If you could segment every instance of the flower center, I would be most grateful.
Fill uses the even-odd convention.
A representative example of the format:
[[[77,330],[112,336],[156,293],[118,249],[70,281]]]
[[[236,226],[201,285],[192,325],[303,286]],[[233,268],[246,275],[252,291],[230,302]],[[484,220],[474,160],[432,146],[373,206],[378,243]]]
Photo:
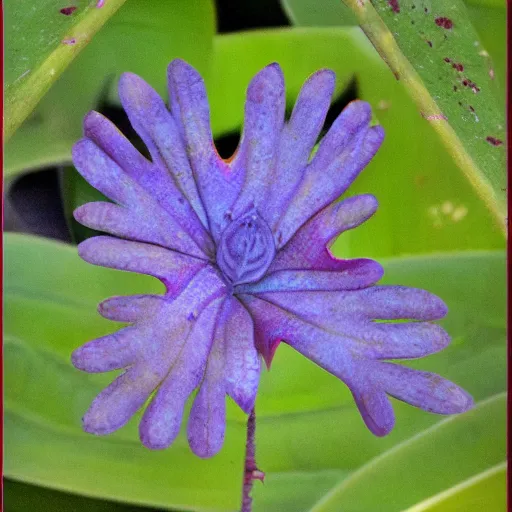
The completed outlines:
[[[226,277],[234,284],[253,282],[259,280],[265,273],[274,258],[276,250],[272,233],[268,225],[258,214],[255,209],[233,220],[222,234],[217,252],[217,264]]]

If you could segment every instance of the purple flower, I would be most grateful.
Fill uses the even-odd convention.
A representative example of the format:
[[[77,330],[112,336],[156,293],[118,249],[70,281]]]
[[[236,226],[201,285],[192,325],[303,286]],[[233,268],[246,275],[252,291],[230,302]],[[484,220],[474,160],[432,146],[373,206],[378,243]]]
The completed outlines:
[[[450,342],[446,331],[429,321],[442,318],[447,311],[443,301],[426,291],[405,287],[375,285],[384,272],[379,264],[369,259],[344,260],[333,257],[328,247],[338,234],[358,226],[376,212],[377,200],[369,194],[336,201],[376,153],[384,137],[381,126],[370,126],[371,110],[367,103],[355,100],[345,108],[311,156],[324,122],[334,87],[334,74],[328,70],[317,71],[305,82],[289,121],[284,121],[285,99],[283,73],[277,64],[270,64],[254,77],[248,88],[243,135],[237,153],[228,162],[219,157],[212,140],[206,91],[200,75],[184,61],[174,60],[168,68],[170,110],[152,88],[136,75],[125,73],[119,83],[119,96],[132,124],[150,151],[151,161],[142,156],[108,119],[93,111],[85,119],[85,137],[73,147],[73,162],[86,180],[113,201],[84,204],[74,212],[80,223],[114,236],[97,236],[79,244],[79,254],[84,260],[97,265],[155,276],[167,286],[165,295],[143,295],[110,298],[101,303],[98,310],[105,318],[130,324],[119,331],[87,343],[71,355],[74,366],[88,372],[125,371],[95,399],[82,420],[85,431],[105,435],[122,427],[156,390],[139,424],[142,443],[153,450],[168,447],[179,433],[186,401],[198,387],[188,422],[188,439],[193,452],[207,458],[218,452],[224,442],[226,393],[248,414],[254,406],[260,374],[260,354],[269,366],[279,342],[285,342],[348,385],[367,427],[378,436],[388,434],[394,426],[394,415],[388,395],[437,414],[461,413],[472,406],[472,398],[454,384],[434,374],[414,370],[384,360],[416,358],[439,351]],[[409,319],[401,323],[375,321]]]

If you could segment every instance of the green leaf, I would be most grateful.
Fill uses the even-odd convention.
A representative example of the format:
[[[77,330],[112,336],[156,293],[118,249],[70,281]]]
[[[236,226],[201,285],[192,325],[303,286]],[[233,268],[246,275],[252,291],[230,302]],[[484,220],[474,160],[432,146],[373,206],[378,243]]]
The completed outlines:
[[[120,73],[130,71],[141,75],[164,95],[166,90],[166,67],[173,58],[180,57],[188,61],[206,76],[209,72],[213,36],[215,27],[213,0],[199,0],[192,2],[183,2],[179,0],[130,0],[94,39],[53,86],[34,112],[8,143],[5,149],[4,171],[6,179],[28,170],[71,161],[71,146],[82,136],[82,121],[85,114],[107,98],[111,85],[116,84]],[[103,9],[112,1],[108,0]]]
[[[312,2],[309,0],[281,0],[282,6],[288,17],[293,24],[297,26],[325,26],[356,25],[357,20],[351,10],[339,0],[325,0],[318,2]]]
[[[418,114],[417,108],[400,83],[396,81],[359,28],[348,28],[309,28],[257,31],[215,37],[213,77],[207,84],[211,107],[214,132],[217,136],[241,129],[246,88],[251,78],[264,66],[273,61],[279,62],[283,69],[286,81],[287,105],[292,106],[305,79],[317,69],[324,67],[333,69],[338,77],[335,96],[339,96],[355,78],[359,96],[371,104],[378,122],[384,126],[387,137],[377,155],[346,194],[373,193],[381,203],[378,212],[368,223],[352,232],[344,233],[333,249],[344,256],[367,256],[376,257],[442,251],[504,247],[504,241],[490,214],[460,172],[427,121]]]
[[[479,41],[462,0],[454,0],[448,5],[442,2],[426,3],[421,0],[402,0],[395,2],[376,0],[372,3],[355,0],[344,0],[357,16],[361,27],[398,79],[402,81],[418,105],[422,114],[439,134],[450,154],[491,211],[500,227],[505,230],[506,203],[505,144],[505,126],[503,110],[496,97],[498,93],[490,72],[488,58]]]
[[[43,487],[35,486],[5,478],[3,481],[3,501],[5,510],[9,512],[22,512],[38,510],[45,510],[53,512],[68,512],[72,511],[89,512],[155,512],[155,510],[146,508],[129,506],[103,500],[98,500],[83,496],[51,490]]]
[[[5,39],[6,43],[5,54],[5,94],[4,135],[6,142],[34,108],[53,83],[102,26],[126,0],[109,0],[100,8],[97,0],[79,0],[71,4],[77,10],[67,15],[60,10],[67,5],[61,0],[47,0],[35,3],[31,0],[9,0],[5,6]]]
[[[507,476],[506,471],[507,463],[503,462],[443,492],[408,509],[406,512],[479,512],[483,510],[490,512],[501,512],[505,511],[507,506],[506,482]]]
[[[312,508],[310,512],[321,512],[338,511],[342,508],[345,512],[360,512],[378,509],[383,512],[402,510],[409,505],[437,493],[497,464],[503,460],[506,452],[506,393],[502,393],[480,403],[471,411],[460,416],[454,416],[443,421],[390,450],[361,468],[336,487]],[[503,502],[505,488],[501,487],[499,500]]]
[[[112,295],[163,292],[162,286],[151,278],[89,265],[80,261],[73,246],[28,236],[7,234],[5,238],[5,342],[6,475],[26,482],[97,497],[163,507],[230,510],[238,505],[243,459],[244,415],[229,403],[226,445],[219,456],[204,462],[191,455],[183,434],[172,449],[152,453],[138,444],[137,419],[110,437],[96,438],[80,431],[80,418],[97,392],[111,380],[113,375],[90,375],[74,370],[69,361],[70,351],[90,339],[114,331],[117,326],[96,314],[96,303]],[[376,438],[366,430],[346,386],[284,344],[278,350],[271,371],[263,374],[257,406],[258,465],[277,481],[282,481],[288,495],[295,495],[294,483],[300,483],[304,503],[314,503],[327,488],[315,485],[325,470],[335,470],[339,480],[390,448],[438,422],[440,418],[396,401],[397,427],[387,438]],[[506,389],[505,294],[503,289],[505,262],[503,252],[481,252],[426,257],[398,258],[385,261],[386,282],[427,288],[445,299],[451,311],[443,324],[453,337],[453,344],[442,352],[409,365],[435,371],[465,387],[479,401]],[[255,491],[263,503],[282,502],[281,486],[266,484]],[[302,472],[298,480],[293,475]]]

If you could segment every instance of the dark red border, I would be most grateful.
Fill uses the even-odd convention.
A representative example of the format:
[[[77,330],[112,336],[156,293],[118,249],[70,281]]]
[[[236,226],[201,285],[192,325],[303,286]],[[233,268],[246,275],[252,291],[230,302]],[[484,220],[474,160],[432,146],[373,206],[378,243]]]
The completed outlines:
[[[0,130],[1,149],[0,154],[0,189],[1,199],[0,218],[2,235],[0,238],[0,253],[2,264],[2,268],[0,272],[0,289],[2,293],[2,297],[0,301],[0,324],[1,328],[0,367],[0,415],[1,419],[0,424],[0,510],[3,510],[3,457],[4,453],[3,448],[4,439],[3,434],[3,428],[4,414],[3,401],[4,397],[3,390],[3,218],[4,220],[3,211],[4,204],[3,185],[3,121]],[[4,92],[4,32],[3,1],[0,7],[0,55],[2,56],[0,70],[1,91],[0,98],[0,108],[3,120],[4,104],[3,98]]]

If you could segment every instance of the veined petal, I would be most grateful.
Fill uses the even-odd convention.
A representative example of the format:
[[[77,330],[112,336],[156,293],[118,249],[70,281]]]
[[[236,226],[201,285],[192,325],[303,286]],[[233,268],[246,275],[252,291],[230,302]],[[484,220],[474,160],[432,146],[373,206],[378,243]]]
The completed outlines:
[[[336,269],[338,260],[330,254],[329,247],[337,236],[346,231],[354,228],[363,223],[375,213],[378,205],[376,198],[372,195],[367,194],[348,198],[342,201],[330,204],[305,223],[279,252],[271,266],[269,272],[285,269]]]
[[[279,292],[261,293],[256,296],[273,303],[301,318],[316,325],[321,325],[328,329],[336,331],[341,322],[356,322],[360,320],[387,320],[410,319],[427,321],[440,319],[445,316],[447,309],[443,301],[436,296],[424,290],[398,286],[373,286],[359,290],[333,292],[297,291],[293,293]]]
[[[199,257],[205,257],[205,252],[168,212],[162,208],[155,198],[132,178],[113,160],[96,145],[92,140],[82,139],[73,146],[73,161],[77,169],[90,184],[114,201],[130,210],[133,219],[141,217],[143,230],[148,231],[151,222],[154,226],[151,232],[153,237],[158,239],[165,238],[165,233],[171,233],[175,235],[169,243],[171,248]]]
[[[85,226],[126,239],[141,242],[145,242],[161,246],[200,258],[206,261],[207,257],[203,252],[198,250],[197,245],[185,234],[180,230],[176,231],[176,226],[166,215],[155,216],[153,211],[138,211],[111,203],[103,202],[91,202],[78,207],[73,213],[76,220]]]
[[[261,364],[255,345],[253,321],[249,313],[236,298],[230,297],[226,302],[226,313],[224,330],[225,348],[225,375],[227,392],[247,415],[253,409],[256,398],[260,378]]]
[[[162,306],[164,301],[163,297],[155,295],[133,295],[131,296],[116,296],[105,300],[99,304],[98,311],[103,317],[113,321],[133,323],[153,314]]]
[[[473,407],[473,398],[457,385],[433,373],[408,368],[397,364],[379,362],[374,364],[374,378],[387,393],[396,398],[427,411],[439,414],[455,414],[465,412]]]
[[[134,414],[142,407],[149,396],[158,385],[163,376],[153,371],[144,363],[140,363],[126,371],[101,392],[94,400],[83,418],[83,428],[87,432],[99,435],[105,435],[111,433],[125,425]]]
[[[73,365],[78,369],[91,373],[106,372],[127,367],[135,363],[139,355],[141,341],[141,332],[135,327],[131,326],[120,330],[114,333],[91,341],[85,344],[74,351],[71,358]]]
[[[207,213],[209,228],[213,238],[217,240],[224,223],[223,216],[230,205],[226,201],[234,200],[235,196],[231,197],[233,184],[231,179],[229,167],[219,156],[214,145],[211,131],[208,101],[204,81],[196,70],[180,59],[175,59],[168,67],[168,78],[171,106],[173,115],[179,124],[182,135],[186,144],[187,152],[202,203]]]
[[[79,245],[78,250],[80,257],[90,263],[116,269],[150,275],[159,279],[165,284],[169,295],[178,295],[196,274],[207,265],[205,261],[194,258],[157,246],[114,238],[106,236],[98,236],[86,240]]]
[[[186,342],[177,359],[171,367],[167,376],[143,415],[140,425],[140,437],[143,444],[147,447],[153,449],[162,449],[167,447],[174,441],[180,430],[185,403],[193,391],[200,383],[204,373],[207,360],[213,341],[216,324],[220,307],[223,299],[217,299],[202,311],[193,326]]]
[[[321,146],[304,174],[304,178],[277,228],[277,237],[279,248],[283,246],[304,223],[312,216],[339,197],[350,185],[375,154],[383,140],[384,133],[381,127],[377,126],[368,128],[369,118],[358,114],[352,118],[347,114],[341,124],[346,126],[339,137],[332,138],[340,144],[341,149],[331,154],[327,151],[320,152]],[[328,140],[324,147],[329,147],[334,143]],[[349,107],[347,107],[340,116],[341,117]]]
[[[232,164],[233,171],[237,174],[239,166],[245,169],[244,184],[239,196],[232,208],[234,218],[243,214],[254,206],[270,225],[272,220],[267,217],[273,213],[268,211],[267,204],[271,187],[275,185],[277,166],[277,156],[280,134],[283,127],[285,107],[284,79],[281,69],[276,62],[267,66],[254,77],[249,85],[247,92],[244,127],[239,149],[236,154]]]
[[[195,398],[191,409],[187,429],[189,444],[193,452],[200,457],[209,458],[216,454],[223,446],[226,421],[226,413],[225,398],[226,390],[224,374],[225,363],[224,342],[224,329],[220,324],[224,311],[220,311],[216,326],[213,344],[209,355],[203,380],[200,385],[200,389]]]
[[[322,69],[310,76],[302,87],[289,120],[284,126],[280,136],[278,154],[277,168],[275,174],[275,180],[270,190],[270,196],[266,208],[273,216],[271,227],[275,228],[285,206],[294,194],[299,183],[322,128],[328,111],[335,84],[335,75],[331,70]]]
[[[269,274],[259,282],[240,285],[235,288],[236,293],[257,293],[280,292],[311,291],[326,291],[353,290],[362,288],[372,284],[379,280],[383,274],[383,270],[380,264],[368,259],[348,260],[352,265],[347,264],[345,270],[279,270]]]
[[[119,84],[119,94],[121,101],[133,127],[141,137],[150,152],[155,167],[154,174],[158,177],[148,180],[159,186],[153,193],[162,192],[162,198],[167,200],[167,205],[174,205],[179,208],[183,204],[183,214],[188,214],[189,221],[198,221],[197,216],[205,227],[208,222],[201,202],[181,135],[174,119],[155,90],[139,77],[131,73],[124,73],[121,77]],[[182,202],[185,197],[189,204]],[[179,191],[175,189],[177,183]]]

